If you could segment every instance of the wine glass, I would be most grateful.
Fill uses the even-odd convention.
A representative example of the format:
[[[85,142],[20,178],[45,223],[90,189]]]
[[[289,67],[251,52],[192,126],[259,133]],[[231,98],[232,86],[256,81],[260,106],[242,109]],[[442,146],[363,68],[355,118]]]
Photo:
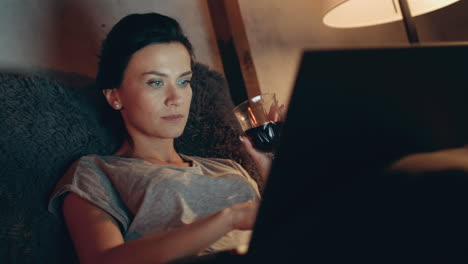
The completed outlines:
[[[275,93],[265,93],[253,97],[245,101],[234,108],[233,111],[243,131],[252,143],[255,148],[260,151],[273,154],[278,144],[282,123],[280,109]]]

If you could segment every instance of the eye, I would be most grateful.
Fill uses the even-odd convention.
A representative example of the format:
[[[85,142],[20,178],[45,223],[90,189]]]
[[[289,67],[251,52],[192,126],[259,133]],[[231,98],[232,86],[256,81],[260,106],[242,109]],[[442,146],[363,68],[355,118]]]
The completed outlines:
[[[164,85],[164,82],[159,80],[151,80],[147,83],[150,85],[154,87],[160,87]]]
[[[192,80],[186,79],[178,81],[178,85],[181,87],[185,87],[189,85],[191,81]]]

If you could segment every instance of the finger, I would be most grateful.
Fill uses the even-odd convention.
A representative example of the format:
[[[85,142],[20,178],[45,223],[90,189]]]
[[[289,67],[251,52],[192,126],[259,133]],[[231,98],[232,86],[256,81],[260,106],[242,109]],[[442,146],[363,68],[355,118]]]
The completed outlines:
[[[247,152],[256,163],[257,165],[260,164],[265,164],[270,162],[270,158],[266,156],[266,154],[262,152],[261,152],[254,147],[251,141],[248,137],[241,137],[244,147],[245,148]]]
[[[266,180],[268,176],[270,167],[271,167],[271,158],[266,155],[266,154],[259,151],[254,148],[253,145],[248,137],[242,136],[241,135],[240,139],[245,148],[247,152],[251,157],[254,161],[257,166],[257,167],[262,178]]]
[[[240,139],[242,143],[246,149],[249,153],[249,154],[254,155],[258,153],[258,152],[253,146],[249,138],[244,136],[241,136]]]
[[[286,107],[283,103],[279,108],[278,111],[280,116],[280,120],[283,121],[285,120],[287,111]]]
[[[265,160],[270,161],[271,161],[271,157],[270,157],[266,154],[265,153],[258,150],[254,147],[251,141],[248,137],[242,136],[241,135],[240,139],[249,155],[258,163],[264,163]]]
[[[247,151],[252,155],[257,156],[262,154],[262,152],[258,151],[254,146],[252,142],[249,137],[243,136],[241,136],[241,141],[244,145]]]
[[[267,117],[267,118],[269,121],[273,121],[276,122],[277,116],[277,112],[278,108],[276,104],[272,104],[270,107]]]

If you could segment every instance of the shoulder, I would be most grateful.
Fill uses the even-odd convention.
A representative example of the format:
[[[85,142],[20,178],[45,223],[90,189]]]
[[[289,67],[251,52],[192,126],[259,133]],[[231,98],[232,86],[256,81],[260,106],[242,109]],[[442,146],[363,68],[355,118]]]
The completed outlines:
[[[70,164],[65,172],[64,176],[62,177],[61,181],[71,182],[76,172],[80,170],[80,169],[84,167],[88,167],[91,164],[93,164],[93,160],[95,155],[87,155],[79,158],[75,160]]]
[[[98,155],[92,154],[87,154],[89,155],[82,156],[79,158],[73,161],[68,168],[66,174],[68,174],[74,172],[80,167],[86,167],[92,165],[94,165],[102,161],[102,157]]]
[[[97,174],[111,176],[115,173],[119,171],[124,170],[130,166],[134,166],[135,162],[131,160],[127,160],[121,159],[115,156],[105,156],[93,154],[87,154],[89,155],[82,156],[71,165],[69,170],[73,170],[77,174],[83,173],[90,174]]]
[[[108,156],[104,156],[93,154],[89,154],[81,157],[77,160],[75,162],[77,166],[83,166],[96,165],[102,163],[104,163],[108,161]]]
[[[65,174],[58,183],[55,188],[49,201],[49,211],[54,214],[59,215],[63,200],[69,193],[73,193],[81,199],[96,206],[110,215],[117,219],[123,229],[126,230],[130,222],[130,215],[115,186],[111,178],[109,178],[106,170],[106,166],[101,165],[106,161],[105,156],[101,156],[92,154],[81,157],[71,164]]]
[[[104,157],[97,155],[91,154],[83,156],[71,163],[56,188],[62,187],[68,184],[81,189],[91,189],[89,188],[98,189],[104,188],[107,189],[112,189],[112,185],[110,180],[108,171],[107,167],[109,167]]]

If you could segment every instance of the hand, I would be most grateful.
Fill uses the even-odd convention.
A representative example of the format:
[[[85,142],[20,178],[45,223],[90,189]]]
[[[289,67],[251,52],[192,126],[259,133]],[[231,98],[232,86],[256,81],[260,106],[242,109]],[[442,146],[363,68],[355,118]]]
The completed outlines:
[[[253,146],[249,138],[245,136],[241,136],[240,139],[246,150],[252,158],[257,166],[257,167],[262,178],[266,183],[269,173],[272,161],[271,157],[266,154],[266,153],[259,151],[253,147]]]
[[[281,122],[285,120],[286,116],[287,110],[284,104],[282,104],[279,108],[277,103],[273,103],[275,104],[272,104],[267,115],[268,120],[275,122]]]
[[[250,201],[244,203],[238,204],[231,207],[230,208],[232,216],[232,225],[234,229],[241,230],[249,230],[253,228],[256,218],[259,206],[260,201]]]
[[[245,136],[241,136],[240,139],[244,146],[246,150],[250,155],[256,164],[262,178],[266,182],[268,177],[272,161],[271,154],[267,154],[263,152],[259,151],[253,147],[252,143],[249,138]],[[268,119],[276,122],[280,122],[284,121],[286,116],[287,110],[284,104],[278,107],[278,104],[274,103],[270,108],[268,115]]]

